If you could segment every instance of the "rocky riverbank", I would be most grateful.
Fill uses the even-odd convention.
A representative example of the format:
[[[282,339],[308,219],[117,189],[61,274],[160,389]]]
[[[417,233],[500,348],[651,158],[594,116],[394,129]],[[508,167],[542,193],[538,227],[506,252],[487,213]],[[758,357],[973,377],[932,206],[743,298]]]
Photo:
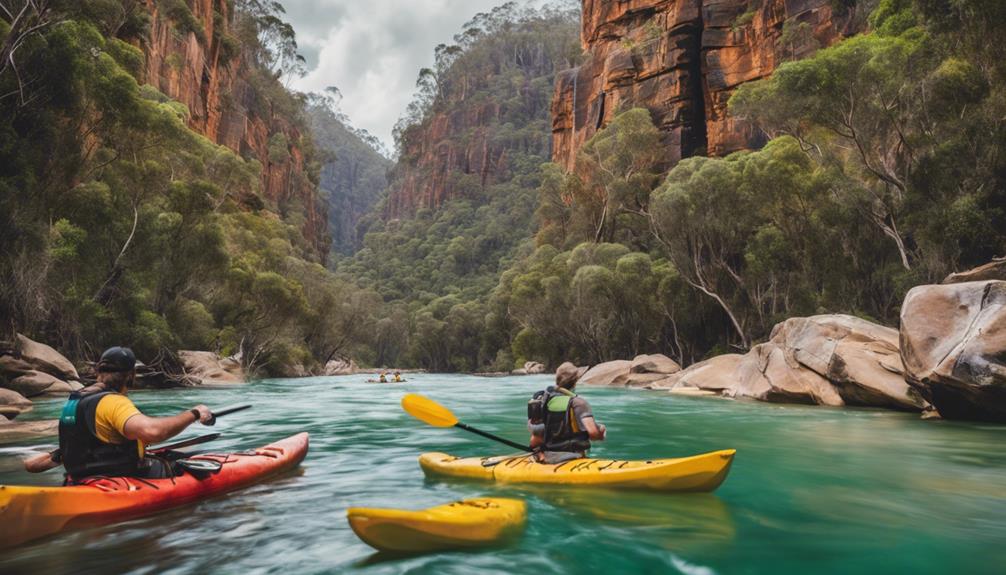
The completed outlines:
[[[746,354],[725,354],[682,369],[664,356],[640,356],[631,361],[621,360],[597,364],[582,377],[581,384],[627,386],[689,394],[704,394],[771,402],[839,406],[865,406],[924,413],[926,417],[1001,422],[1006,422],[1006,262],[999,261],[948,277],[943,284],[918,286],[908,293],[902,307],[900,328],[885,327],[855,316],[836,314],[789,319],[775,326],[768,341],[752,347]]]

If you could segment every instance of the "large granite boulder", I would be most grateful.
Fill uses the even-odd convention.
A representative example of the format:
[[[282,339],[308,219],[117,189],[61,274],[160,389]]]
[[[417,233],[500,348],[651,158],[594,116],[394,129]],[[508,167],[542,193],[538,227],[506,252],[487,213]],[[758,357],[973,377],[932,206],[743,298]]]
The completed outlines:
[[[0,355],[0,386],[4,380],[8,381],[29,373],[35,371],[33,367],[25,361],[12,355]]]
[[[898,331],[853,316],[836,314],[790,319],[774,327],[770,341],[783,349],[788,364],[806,368],[830,382],[844,403],[849,405],[883,407],[918,412],[926,406],[925,401],[905,380],[899,349]]]
[[[5,387],[29,398],[45,395],[66,395],[83,387],[79,382],[66,382],[46,373],[39,371],[31,371],[8,382]]]
[[[323,370],[323,375],[328,376],[332,376],[353,375],[357,370],[357,366],[353,360],[329,360],[326,364]]]
[[[842,315],[822,315],[805,318],[792,318],[775,326],[768,342],[756,346],[743,356],[734,354],[716,357],[653,383],[650,387],[656,389],[698,388],[713,391],[729,397],[746,397],[764,401],[835,406],[850,405],[882,407],[919,412],[927,405],[922,397],[905,382],[899,354],[897,331],[852,316]]]
[[[18,334],[16,345],[22,360],[30,365],[36,370],[52,375],[63,380],[79,381],[80,377],[74,365],[66,358],[50,346],[32,340],[23,335]]]
[[[592,366],[578,381],[578,385],[625,385],[624,379],[622,383],[616,383],[616,379],[620,377],[627,378],[632,366],[632,361],[626,360],[615,360]]]
[[[901,353],[908,381],[935,407],[943,418],[1006,422],[1006,281],[982,281],[945,285],[927,285],[914,288],[906,295],[901,314]]]
[[[669,375],[681,371],[681,367],[678,363],[664,355],[660,354],[637,355],[632,361],[630,372],[641,374],[662,374]]]
[[[224,384],[241,383],[245,381],[245,376],[240,362],[234,357],[223,358],[213,352],[201,351],[178,351],[178,357],[187,377],[197,379],[202,384]]]
[[[947,284],[965,283],[978,281],[999,280],[1006,280],[1006,258],[997,258],[992,261],[981,266],[963,272],[953,273],[947,276],[942,283]]]
[[[12,390],[0,388],[0,417],[0,423],[9,419],[13,419],[23,413],[31,410],[33,406],[31,401],[22,395]]]

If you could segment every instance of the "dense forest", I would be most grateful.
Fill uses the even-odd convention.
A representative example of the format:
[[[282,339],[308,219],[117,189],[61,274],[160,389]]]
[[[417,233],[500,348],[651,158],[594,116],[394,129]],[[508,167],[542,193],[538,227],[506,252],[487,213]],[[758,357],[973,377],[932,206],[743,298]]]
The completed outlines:
[[[328,207],[328,228],[335,254],[350,255],[359,249],[362,242],[358,229],[361,219],[369,213],[382,196],[387,186],[387,174],[393,164],[380,141],[364,130],[353,127],[351,120],[338,108],[341,97],[337,89],[331,88],[325,95],[310,95],[307,111],[313,137],[317,147],[324,155],[319,184]]]
[[[106,346],[128,343],[145,362],[161,359],[179,349],[208,349],[225,354],[239,353],[248,368],[284,374],[336,355],[353,323],[341,310],[357,288],[340,282],[324,267],[326,248],[310,240],[306,218],[319,208],[307,205],[318,182],[321,159],[308,135],[304,96],[290,93],[278,79],[302,67],[293,33],[278,3],[243,0],[232,2],[46,0],[3,3],[0,25],[0,325],[6,340],[14,330],[52,344],[74,358],[87,359]],[[163,59],[167,73],[177,74],[187,63],[181,54],[155,54],[156,33],[165,28],[170,35],[164,45],[192,47],[186,54],[210,54],[202,76],[202,86],[214,86],[214,77],[238,77],[240,92],[220,98],[229,106],[243,106],[242,123],[262,126],[264,158],[243,142],[239,150],[217,145],[193,129],[211,120],[158,91],[147,68],[154,57]],[[282,195],[273,198],[264,192],[264,185],[279,187]],[[195,14],[196,9],[213,9],[212,14]],[[286,193],[291,190],[305,190],[308,196]]]
[[[511,369],[514,359],[508,354],[508,317],[493,316],[486,299],[520,248],[533,234],[537,188],[541,182],[540,165],[550,159],[549,105],[556,73],[574,64],[579,56],[578,35],[579,8],[574,2],[532,10],[512,2],[473,18],[455,38],[455,44],[437,46],[434,67],[420,71],[416,97],[395,129],[398,162],[392,172],[388,193],[364,222],[363,246],[353,257],[338,261],[337,272],[381,294],[383,303],[374,326],[373,354],[361,358],[381,365],[406,364],[437,370]],[[502,322],[498,329],[487,329],[486,321]]]
[[[557,74],[580,63],[578,2],[529,9],[512,2],[472,19],[450,43],[435,47],[435,65],[419,73],[416,96],[396,128],[396,164],[384,159],[379,145],[338,113],[335,95],[301,95],[286,90],[280,78],[304,71],[293,34],[278,3],[249,0],[213,3],[212,27],[192,13],[193,1],[22,2],[24,10],[0,14],[0,317],[5,334],[17,331],[48,342],[79,358],[112,343],[129,342],[146,359],[188,347],[240,354],[248,367],[272,374],[298,374],[336,358],[355,358],[359,364],[420,367],[440,371],[509,370],[527,361],[591,363],[659,350],[686,364],[765,340],[775,323],[792,316],[841,311],[893,325],[906,290],[1006,253],[1003,142],[1006,113],[1006,48],[994,40],[1006,27],[1006,7],[996,0],[885,0],[863,4],[873,8],[864,32],[780,66],[771,77],[742,86],[729,101],[730,113],[757,126],[768,145],[722,158],[690,157],[667,170],[660,132],[648,110],[626,104],[578,150],[569,169],[551,163],[549,107]],[[249,87],[239,98],[255,114],[272,114],[263,152],[216,144],[197,129],[210,120],[157,89],[146,75],[156,29],[150,6],[180,40],[198,43]],[[332,254],[320,246],[309,196],[268,194],[265,187],[290,181],[283,189],[311,189],[327,200]]]
[[[1004,214],[1003,99],[1006,89],[1001,45],[986,40],[1004,29],[1006,7],[995,1],[883,0],[871,14],[868,31],[798,61],[783,64],[770,78],[742,86],[729,102],[732,114],[752,121],[772,139],[763,149],[720,158],[690,157],[662,176],[653,146],[658,134],[645,109],[626,109],[582,148],[569,175],[549,165],[541,194],[536,252],[506,273],[494,295],[522,328],[513,342],[515,356],[557,360],[571,356],[585,363],[662,349],[686,364],[729,348],[744,349],[767,337],[774,324],[788,317],[833,312],[850,313],[895,326],[903,296],[914,285],[938,282],[950,272],[983,263],[1004,252]]]
[[[571,172],[549,163],[530,169],[533,154],[505,185],[456,184],[463,190],[441,205],[420,202],[413,213],[388,215],[388,206],[379,207],[360,253],[338,267],[379,291],[396,312],[379,333],[399,342],[379,347],[377,362],[404,362],[437,370],[510,369],[527,361],[590,363],[660,350],[687,365],[716,353],[747,348],[767,337],[774,324],[788,317],[835,311],[896,325],[901,301],[910,287],[940,280],[950,272],[988,261],[1004,252],[1004,160],[1002,156],[1004,73],[1001,44],[987,41],[1003,30],[1006,14],[1001,3],[990,0],[884,0],[874,5],[865,32],[782,66],[770,78],[743,86],[730,101],[731,114],[754,122],[770,142],[762,149],[721,158],[689,157],[667,172],[659,151],[660,135],[647,110],[627,106],[581,148]],[[461,109],[479,96],[458,95],[461,68],[480,64],[473,56],[493,53],[493,33],[505,44],[514,28],[507,24],[463,47],[461,58],[420,77],[421,95],[400,128],[398,176],[415,166],[408,139],[445,108]],[[484,91],[482,97],[503,98],[500,92]],[[513,123],[532,131],[531,123]]]

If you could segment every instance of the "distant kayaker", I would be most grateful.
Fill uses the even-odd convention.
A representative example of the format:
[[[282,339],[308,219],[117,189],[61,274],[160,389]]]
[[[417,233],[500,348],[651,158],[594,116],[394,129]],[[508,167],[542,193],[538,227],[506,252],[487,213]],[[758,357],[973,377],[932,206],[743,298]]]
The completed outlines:
[[[208,423],[214,419],[210,409],[202,404],[176,415],[168,417],[149,417],[142,414],[125,395],[135,379],[135,356],[129,348],[113,347],[103,353],[96,367],[98,383],[80,391],[72,393],[64,407],[59,420],[59,434],[60,448],[53,452],[29,458],[25,462],[25,469],[33,474],[64,465],[68,478],[75,480],[98,475],[158,478],[172,475],[168,463],[160,459],[145,456],[145,445],[159,443],[177,435],[195,422]]]
[[[597,422],[587,401],[573,392],[576,384],[587,368],[579,368],[567,361],[556,370],[556,385],[537,393],[528,404],[528,428],[531,433],[530,446],[536,450],[537,459],[544,463],[558,463],[569,460],[584,457],[591,446],[591,440],[600,441],[605,439],[606,427]]]
[[[379,382],[382,383],[388,383],[387,379],[386,374],[385,372],[381,372],[379,376]]]
[[[398,383],[402,382],[402,379],[400,371],[395,371],[394,376],[394,380],[397,384]]]

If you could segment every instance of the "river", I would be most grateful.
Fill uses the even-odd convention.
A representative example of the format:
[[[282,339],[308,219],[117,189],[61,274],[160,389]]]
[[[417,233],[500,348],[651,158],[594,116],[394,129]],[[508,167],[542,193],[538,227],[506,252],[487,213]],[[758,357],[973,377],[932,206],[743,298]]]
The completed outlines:
[[[465,455],[508,453],[508,449],[460,430],[430,428],[404,414],[398,404],[404,392],[421,392],[449,406],[464,422],[519,440],[524,439],[525,403],[530,394],[548,383],[548,377],[482,379],[458,375],[412,375],[408,384],[365,384],[365,376],[264,381],[229,389],[189,389],[134,393],[134,401],[149,414],[169,414],[202,402],[214,407],[249,401],[254,409],[222,418],[214,430],[224,432],[215,449],[254,447],[304,430],[311,433],[311,449],[300,471],[239,492],[156,516],[63,535],[0,554],[0,573],[152,573],[361,573],[571,573],[607,572],[712,574],[895,573],[1002,573],[1006,562],[1006,426],[922,421],[915,415],[872,410],[820,408],[673,396],[654,392],[591,388],[582,390],[609,431],[609,441],[597,445],[594,456],[643,459],[686,455],[726,448],[738,449],[732,472],[715,494],[663,495],[536,487],[525,488],[425,479],[415,459],[424,450]],[[527,531],[514,545],[501,549],[394,558],[378,555],[354,536],[344,517],[349,506],[421,508],[461,498],[487,495],[524,497],[529,504]],[[59,483],[58,472],[32,477],[19,470],[15,448],[0,448],[0,484]],[[60,401],[40,402],[31,417],[55,417]],[[183,438],[204,431],[193,427]]]

